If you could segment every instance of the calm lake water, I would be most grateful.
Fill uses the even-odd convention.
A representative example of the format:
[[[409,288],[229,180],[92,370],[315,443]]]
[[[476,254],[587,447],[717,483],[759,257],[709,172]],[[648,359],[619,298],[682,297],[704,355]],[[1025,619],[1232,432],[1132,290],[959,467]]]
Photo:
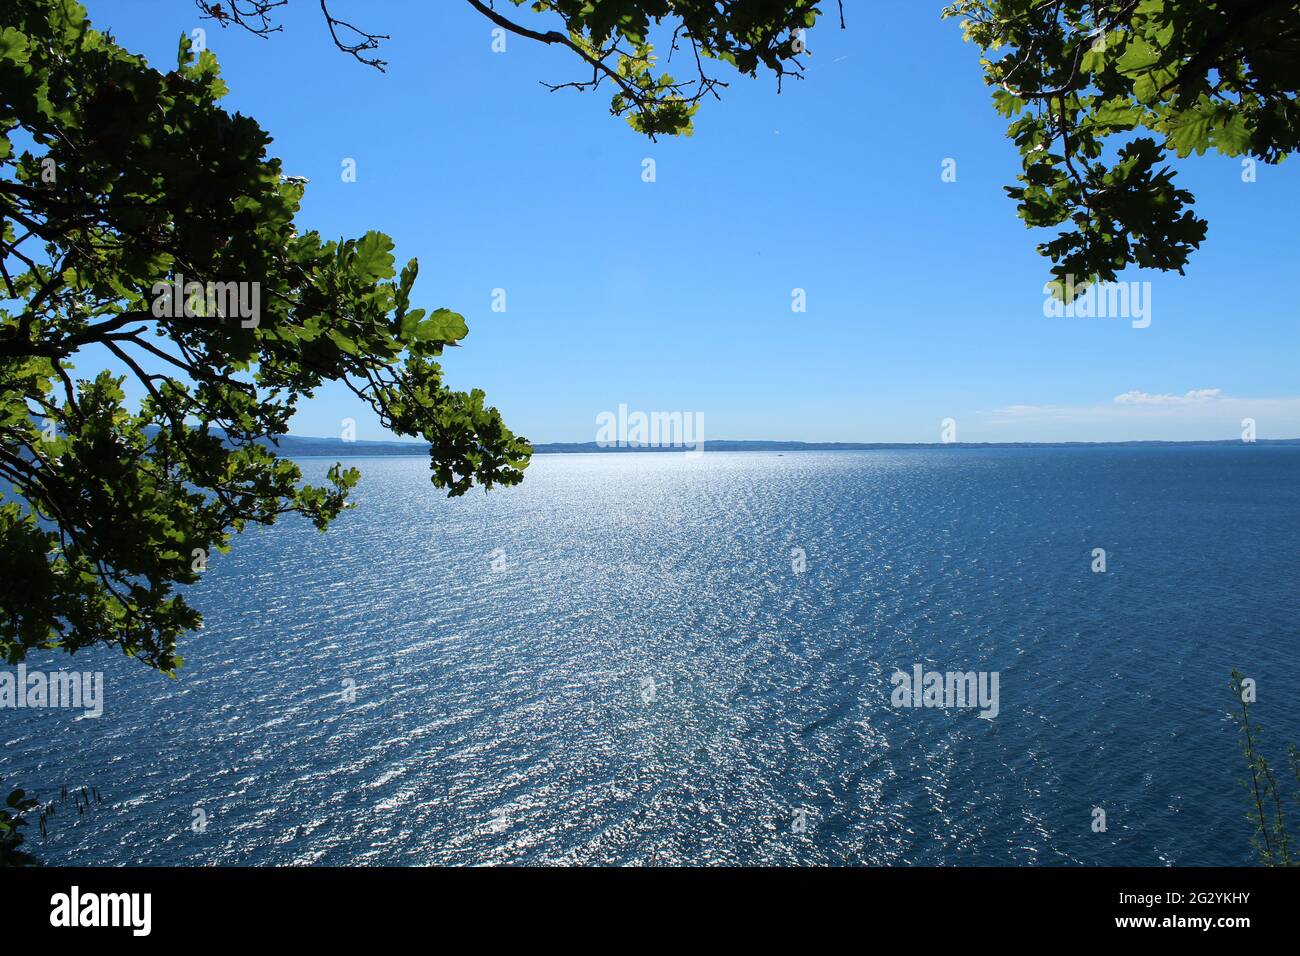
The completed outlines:
[[[52,797],[63,787],[96,786],[105,801],[80,818],[69,802],[34,849],[55,864],[313,864],[625,863],[834,864],[1236,864],[1252,862],[1228,677],[1234,666],[1256,679],[1267,752],[1281,767],[1285,741],[1300,740],[1300,447],[1245,446],[1191,448],[939,449],[899,451],[538,456],[521,487],[448,502],[429,485],[426,459],[362,459],[358,506],[324,535],[295,520],[245,534],[191,592],[207,627],[182,645],[185,667],[174,682],[110,653],[28,658],[29,668],[105,671],[105,712],[97,720],[66,710],[0,710],[0,780]],[[971,708],[894,708],[891,674],[924,670],[997,672],[1000,701],[994,720]],[[319,478],[330,461],[304,460],[307,476]],[[1106,572],[1092,572],[1094,548],[1106,549]],[[1093,832],[1095,807],[1106,811],[1106,832]]]

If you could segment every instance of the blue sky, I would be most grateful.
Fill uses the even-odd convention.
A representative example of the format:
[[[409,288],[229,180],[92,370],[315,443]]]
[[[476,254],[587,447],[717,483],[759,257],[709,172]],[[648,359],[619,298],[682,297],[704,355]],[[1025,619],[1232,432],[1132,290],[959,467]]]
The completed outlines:
[[[982,82],[976,49],[962,43],[957,23],[939,21],[939,0],[894,5],[884,18],[846,3],[847,31],[828,18],[808,36],[807,78],[776,91],[775,78],[726,76],[732,86],[697,115],[694,137],[649,142],[607,112],[609,93],[549,92],[538,83],[582,78],[574,55],[510,36],[505,54],[491,52],[491,24],[461,1],[336,2],[336,14],[384,34],[385,75],[334,50],[316,4],[297,0],[282,11],[283,32],[265,40],[199,20],[190,0],[89,0],[92,21],[163,69],[173,64],[179,34],[203,27],[231,88],[225,107],[252,115],[271,133],[287,173],[310,178],[300,224],[340,238],[376,229],[393,235],[399,257],[421,260],[416,304],[464,313],[471,335],[443,363],[450,385],[483,388],[515,431],[535,441],[594,441],[597,414],[618,408],[703,413],[706,438],[937,442],[942,418],[953,418],[960,441],[1013,441],[1238,438],[1242,417],[1254,417],[1260,438],[1300,437],[1299,326],[1293,284],[1299,271],[1300,165],[1260,166],[1256,183],[1242,182],[1240,161],[1211,155],[1179,162],[1178,182],[1194,192],[1211,232],[1184,276],[1130,270],[1123,279],[1150,282],[1150,327],[1115,318],[1046,318],[1043,308],[1048,266],[1001,188],[1013,180],[1018,158]],[[359,439],[388,437],[371,415],[342,388],[328,388],[304,405],[292,424],[295,434],[338,436],[342,418],[355,418]],[[794,288],[806,289],[807,312],[791,311]],[[346,158],[356,159],[357,182],[341,181]],[[506,313],[490,310],[496,288],[506,290]],[[641,180],[645,158],[655,159],[657,182]],[[956,160],[956,182],[940,180],[947,158]]]

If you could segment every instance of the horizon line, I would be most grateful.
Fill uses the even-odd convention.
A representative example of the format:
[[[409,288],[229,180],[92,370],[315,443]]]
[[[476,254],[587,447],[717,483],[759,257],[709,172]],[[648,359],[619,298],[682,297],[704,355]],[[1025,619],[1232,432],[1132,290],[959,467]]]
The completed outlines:
[[[582,442],[565,441],[529,442],[534,454],[595,453],[603,454],[632,453],[669,453],[702,450],[763,450],[784,451],[813,450],[862,450],[959,447],[974,448],[1136,446],[1263,445],[1300,445],[1300,437],[1288,438],[1258,438],[1249,442],[1239,438],[1015,441],[890,442],[878,441],[810,441],[791,439],[705,439],[700,443],[665,445],[629,443],[603,445],[593,440]],[[346,439],[290,434],[267,442],[276,443],[285,440],[319,444],[376,447],[422,453],[431,448],[429,443],[416,440],[390,439]]]

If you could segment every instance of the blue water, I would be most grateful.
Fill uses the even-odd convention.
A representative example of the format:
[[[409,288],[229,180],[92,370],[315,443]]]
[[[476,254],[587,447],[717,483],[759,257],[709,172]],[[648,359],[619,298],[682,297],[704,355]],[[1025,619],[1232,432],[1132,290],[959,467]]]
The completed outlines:
[[[1300,448],[1248,446],[1190,448],[970,449],[764,454],[538,456],[522,487],[448,502],[429,486],[425,459],[365,459],[357,507],[324,536],[298,521],[246,533],[192,591],[207,627],[182,645],[185,667],[174,682],[109,653],[29,659],[28,666],[106,671],[106,712],[98,720],[67,711],[0,711],[0,780],[55,797],[62,786],[96,785],[106,801],[83,816],[63,810],[36,851],[48,862],[90,864],[768,863],[773,864],[1236,864],[1252,862],[1228,674],[1234,665],[1258,680],[1266,747],[1280,766],[1286,740],[1300,741]],[[935,670],[998,671],[1001,712],[891,708],[889,675],[918,663]],[[1094,547],[1107,550],[1107,572],[1090,572]],[[1107,831],[1092,832],[1093,807],[1106,810]],[[794,573],[791,551],[804,550],[807,570]],[[306,460],[304,470],[317,478],[330,462]]]

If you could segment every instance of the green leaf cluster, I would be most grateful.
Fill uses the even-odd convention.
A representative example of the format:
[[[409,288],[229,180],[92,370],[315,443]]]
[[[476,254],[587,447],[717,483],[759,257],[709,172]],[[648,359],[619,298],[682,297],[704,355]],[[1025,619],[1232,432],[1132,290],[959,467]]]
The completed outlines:
[[[633,129],[648,136],[690,134],[701,101],[727,84],[706,74],[706,60],[723,63],[752,78],[763,68],[781,77],[802,70],[798,58],[803,51],[796,40],[797,31],[813,27],[821,13],[819,0],[732,0],[724,4],[702,0],[510,0],[517,6],[529,6],[535,13],[559,15],[568,44],[593,67],[592,81],[560,84],[565,87],[590,88],[610,81],[617,87],[611,101],[611,113],[625,117]],[[655,28],[671,34],[670,52],[682,60],[688,77],[682,80],[659,68],[659,56],[649,38]]]
[[[1300,112],[1295,101],[1300,78],[1300,3],[1295,0],[1101,0],[960,0],[947,6],[943,16],[961,18],[965,37],[983,49],[982,65],[998,112],[1011,121],[1007,134],[1019,148],[1023,167],[1016,186],[1006,188],[1027,227],[1067,227],[1038,250],[1053,261],[1052,273],[1059,282],[1072,275],[1079,290],[1095,279],[1110,281],[1127,265],[1181,272],[1207,234],[1207,222],[1192,211],[1193,194],[1176,186],[1169,159],[1214,151],[1270,164],[1279,162],[1300,143]]]

